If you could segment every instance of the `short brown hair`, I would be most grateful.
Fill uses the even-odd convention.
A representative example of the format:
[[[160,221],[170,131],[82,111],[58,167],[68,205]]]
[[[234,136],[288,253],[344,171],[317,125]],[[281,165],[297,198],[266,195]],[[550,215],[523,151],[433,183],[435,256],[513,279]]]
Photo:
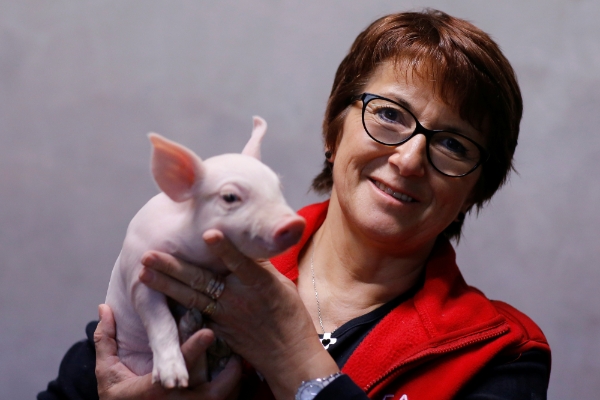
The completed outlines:
[[[506,181],[509,173],[513,168],[512,161],[517,142],[523,105],[520,91],[514,71],[496,43],[484,32],[465,20],[459,19],[437,10],[427,9],[422,12],[409,12],[388,15],[375,21],[358,35],[349,52],[338,67],[328,102],[323,124],[323,134],[326,148],[333,151],[339,141],[345,117],[354,97],[361,94],[376,68],[386,61],[394,61],[397,66],[434,82],[436,93],[443,101],[457,109],[461,118],[468,122],[483,133],[490,156],[489,160],[481,166],[482,172],[474,190],[473,201],[479,210]],[[328,193],[333,186],[332,164],[326,159],[322,172],[313,180],[312,189],[318,193]],[[462,225],[461,221],[452,223],[444,232],[445,236],[459,238]]]

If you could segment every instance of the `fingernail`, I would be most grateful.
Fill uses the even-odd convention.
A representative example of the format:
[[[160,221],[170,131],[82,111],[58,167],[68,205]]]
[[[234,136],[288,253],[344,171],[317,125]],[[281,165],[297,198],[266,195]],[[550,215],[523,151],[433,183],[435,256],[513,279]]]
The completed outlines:
[[[103,305],[99,305],[98,307],[99,321],[99,323],[102,319],[103,313],[103,308],[101,306]]]
[[[151,254],[145,254],[142,258],[141,260],[142,264],[148,267],[153,267],[156,263],[157,260],[155,255],[150,253]]]
[[[203,235],[203,238],[207,245],[211,246],[214,245],[218,243],[222,240],[222,237],[217,231],[213,230],[208,230],[210,231],[206,231]]]
[[[215,245],[219,241],[218,237],[214,236],[207,236],[209,237],[205,237],[204,239],[207,245],[211,246]]]
[[[201,337],[200,340],[202,345],[208,347],[212,345],[215,341],[216,340],[215,337]]]
[[[155,273],[151,270],[147,268],[143,268],[139,276],[140,280],[141,281],[145,283],[149,283],[153,281],[155,277]]]

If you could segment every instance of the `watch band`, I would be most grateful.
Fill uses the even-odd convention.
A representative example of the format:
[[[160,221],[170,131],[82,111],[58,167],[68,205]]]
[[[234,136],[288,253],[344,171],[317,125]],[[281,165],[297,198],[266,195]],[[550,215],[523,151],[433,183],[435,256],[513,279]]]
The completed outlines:
[[[341,371],[333,374],[323,378],[319,378],[307,381],[303,381],[300,385],[295,396],[295,400],[311,400],[315,398],[319,392],[335,379],[342,375]]]

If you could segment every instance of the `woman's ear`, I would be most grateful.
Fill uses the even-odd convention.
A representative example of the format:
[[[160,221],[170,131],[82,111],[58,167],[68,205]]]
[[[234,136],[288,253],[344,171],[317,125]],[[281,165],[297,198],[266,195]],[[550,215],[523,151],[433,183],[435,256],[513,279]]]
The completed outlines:
[[[460,222],[464,221],[466,214],[468,214],[474,204],[471,199],[471,195],[465,202],[461,208],[460,212],[455,220],[455,222]]]
[[[334,161],[335,155],[331,150],[327,149],[326,149],[325,153],[325,157],[328,162],[333,163]]]
[[[459,212],[465,215],[469,213],[472,208],[478,201],[478,195],[479,191],[478,188],[478,184],[476,184],[471,190],[469,194],[465,200]],[[479,205],[481,205],[480,202]]]

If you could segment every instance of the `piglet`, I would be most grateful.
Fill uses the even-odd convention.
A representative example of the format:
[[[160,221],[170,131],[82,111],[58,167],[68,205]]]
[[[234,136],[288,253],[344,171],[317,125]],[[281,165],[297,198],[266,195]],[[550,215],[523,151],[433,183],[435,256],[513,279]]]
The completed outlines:
[[[206,267],[220,274],[228,272],[226,266],[209,251],[202,238],[204,231],[213,228],[222,231],[242,253],[253,259],[268,258],[282,252],[299,240],[306,222],[287,205],[282,195],[280,181],[275,173],[260,161],[260,144],[266,130],[266,123],[261,117],[253,117],[254,128],[250,139],[241,154],[225,154],[202,160],[190,150],[157,134],[148,134],[153,147],[151,167],[153,176],[162,192],[151,199],[135,216],[129,225],[122,249],[112,271],[106,301],[113,311],[117,328],[118,355],[123,363],[139,376],[151,372],[153,382],[160,381],[165,388],[187,387],[189,376],[180,348],[177,325],[163,294],[150,289],[138,280],[142,268],[141,257],[148,249],[169,253],[188,262]]]

